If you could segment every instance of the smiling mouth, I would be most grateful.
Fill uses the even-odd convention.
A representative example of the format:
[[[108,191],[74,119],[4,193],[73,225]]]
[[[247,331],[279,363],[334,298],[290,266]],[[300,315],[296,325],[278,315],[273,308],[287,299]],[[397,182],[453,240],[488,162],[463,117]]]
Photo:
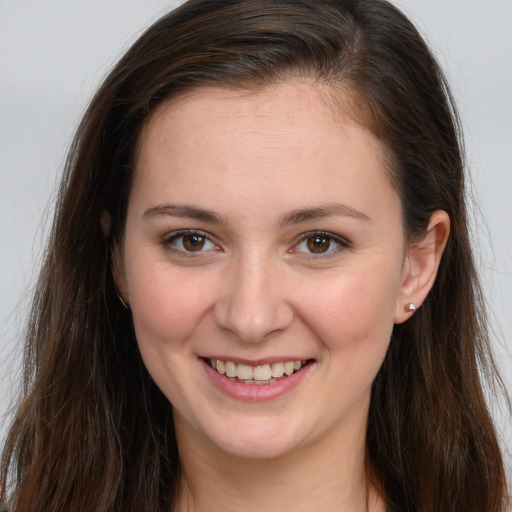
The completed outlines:
[[[214,359],[206,359],[209,365],[218,373],[225,376],[233,381],[246,384],[263,385],[271,384],[298,372],[311,361],[307,360],[300,360],[281,362],[277,362],[255,366],[229,361],[225,361]]]

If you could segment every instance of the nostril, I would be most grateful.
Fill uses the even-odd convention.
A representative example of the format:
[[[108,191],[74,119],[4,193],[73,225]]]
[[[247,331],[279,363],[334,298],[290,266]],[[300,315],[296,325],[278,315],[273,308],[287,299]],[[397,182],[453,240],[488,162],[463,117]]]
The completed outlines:
[[[284,331],[290,326],[293,320],[293,312],[288,304],[284,303],[278,303],[269,299],[265,305],[255,305],[251,308],[250,303],[232,300],[231,303],[226,302],[217,304],[213,311],[215,324],[220,329],[232,332],[242,341],[251,342],[260,342],[264,340],[275,333]]]

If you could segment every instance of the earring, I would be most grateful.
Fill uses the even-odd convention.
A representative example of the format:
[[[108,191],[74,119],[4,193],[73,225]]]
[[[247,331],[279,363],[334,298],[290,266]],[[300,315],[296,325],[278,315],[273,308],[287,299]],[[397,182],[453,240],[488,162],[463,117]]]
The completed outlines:
[[[414,312],[416,309],[416,305],[415,307],[414,303],[409,303],[404,306],[404,312],[409,313]]]
[[[117,294],[119,300],[126,310],[129,310],[129,307],[123,299],[120,294],[119,291],[116,290],[116,294]]]

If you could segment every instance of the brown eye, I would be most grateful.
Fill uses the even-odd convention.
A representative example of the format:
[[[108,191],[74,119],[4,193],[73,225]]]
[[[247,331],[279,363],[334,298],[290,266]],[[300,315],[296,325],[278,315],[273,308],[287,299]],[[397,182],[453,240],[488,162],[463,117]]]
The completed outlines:
[[[329,250],[331,243],[331,239],[325,236],[321,235],[316,235],[308,238],[307,241],[307,246],[309,250],[313,253],[323,253]]]
[[[191,234],[189,235],[184,235],[182,238],[182,243],[185,250],[193,252],[202,250],[205,244],[206,240],[204,236],[197,234]]]
[[[173,232],[169,237],[162,240],[162,245],[170,250],[170,251],[183,257],[188,256],[200,256],[204,253],[212,253],[220,250],[220,248],[213,242],[208,234],[200,231],[190,230]]]
[[[327,258],[334,258],[341,255],[352,246],[350,242],[343,237],[334,233],[319,231],[304,233],[301,237],[298,243],[291,248],[289,252],[308,258],[315,260],[324,260]]]

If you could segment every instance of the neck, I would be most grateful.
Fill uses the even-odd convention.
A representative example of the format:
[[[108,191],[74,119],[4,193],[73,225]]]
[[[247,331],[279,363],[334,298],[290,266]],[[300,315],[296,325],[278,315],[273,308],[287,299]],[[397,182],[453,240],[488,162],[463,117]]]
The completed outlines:
[[[180,494],[175,508],[176,512],[204,512],[214,510],[233,512],[243,510],[247,512],[292,510],[299,512],[318,510],[325,512],[361,512],[366,510],[369,500],[372,512],[382,507],[375,505],[377,498],[374,492],[369,490],[364,465],[365,443],[364,429],[351,436],[340,439],[326,438],[325,442],[312,444],[281,457],[260,459],[244,458],[227,454],[197,435],[191,438],[189,429],[186,439],[178,440],[182,473]]]

